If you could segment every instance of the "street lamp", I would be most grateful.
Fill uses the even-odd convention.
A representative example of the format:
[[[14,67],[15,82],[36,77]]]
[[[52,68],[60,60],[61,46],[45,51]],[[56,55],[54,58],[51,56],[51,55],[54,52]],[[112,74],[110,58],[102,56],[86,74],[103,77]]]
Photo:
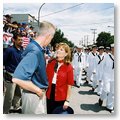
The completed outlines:
[[[95,38],[95,34],[97,34],[95,31],[98,29],[89,29],[93,31],[93,36],[94,34],[93,39],[93,44],[95,44],[96,43]]]
[[[40,14],[41,8],[44,7],[42,6],[46,4],[44,2],[40,7],[38,13],[38,27],[39,27],[40,23]],[[39,28],[38,28],[38,29],[39,29]]]

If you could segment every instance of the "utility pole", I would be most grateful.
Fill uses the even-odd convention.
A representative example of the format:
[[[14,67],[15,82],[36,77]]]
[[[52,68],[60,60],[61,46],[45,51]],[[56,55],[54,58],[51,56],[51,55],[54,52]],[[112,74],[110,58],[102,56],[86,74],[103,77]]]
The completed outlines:
[[[40,7],[38,13],[38,28],[39,30],[40,20],[40,14],[41,8],[44,7],[42,6],[46,4],[44,2]]]
[[[90,35],[86,35],[87,37],[87,45],[85,46],[88,46],[88,36]]]
[[[86,37],[85,35],[84,38],[84,46],[85,48]]]
[[[84,35],[84,46],[88,46],[88,36],[90,35]]]
[[[82,47],[83,45],[83,37],[82,39]]]
[[[93,32],[93,36],[94,34],[93,39],[93,44],[95,44],[96,43],[95,38],[95,34],[97,34],[96,31],[98,29],[91,29]]]
[[[79,45],[81,45],[81,41],[79,39]]]

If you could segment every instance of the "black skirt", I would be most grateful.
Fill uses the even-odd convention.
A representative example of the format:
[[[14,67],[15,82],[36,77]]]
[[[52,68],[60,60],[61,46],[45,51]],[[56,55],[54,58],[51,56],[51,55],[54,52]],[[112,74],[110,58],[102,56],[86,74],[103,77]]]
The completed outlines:
[[[61,106],[63,106],[65,101],[66,100],[62,101],[55,101],[55,89],[56,85],[54,84],[52,84],[51,90],[50,99],[47,99],[47,114],[52,114],[53,110],[58,107]]]

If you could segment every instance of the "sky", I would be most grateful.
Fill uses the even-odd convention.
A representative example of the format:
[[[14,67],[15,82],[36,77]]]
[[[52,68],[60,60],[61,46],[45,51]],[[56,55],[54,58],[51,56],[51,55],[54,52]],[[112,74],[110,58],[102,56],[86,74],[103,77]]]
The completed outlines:
[[[95,37],[96,39],[98,35],[98,34],[105,31],[111,33],[113,36],[114,32],[114,4],[112,3],[45,3],[41,10],[40,19],[42,21],[48,21],[52,22],[55,26],[63,32],[66,38],[71,41],[76,45],[78,44],[82,44],[82,40],[83,42],[83,44],[87,45],[87,43],[90,44],[94,43],[93,42],[94,35],[92,30],[90,29],[96,29],[95,32],[96,32]],[[30,4],[26,3],[4,3],[3,6],[3,14],[21,14],[21,13],[30,14],[33,16],[35,16],[36,20],[38,17],[38,12],[41,5],[41,3],[34,3]]]

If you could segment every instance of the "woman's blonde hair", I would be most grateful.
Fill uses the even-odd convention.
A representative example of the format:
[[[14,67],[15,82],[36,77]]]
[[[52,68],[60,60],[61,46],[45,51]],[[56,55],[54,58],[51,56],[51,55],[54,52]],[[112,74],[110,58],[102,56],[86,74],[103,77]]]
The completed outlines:
[[[68,64],[71,62],[71,51],[69,46],[65,43],[59,43],[57,47],[58,50],[59,47],[63,47],[64,49],[67,54],[67,55],[64,59],[64,61],[67,65]]]

